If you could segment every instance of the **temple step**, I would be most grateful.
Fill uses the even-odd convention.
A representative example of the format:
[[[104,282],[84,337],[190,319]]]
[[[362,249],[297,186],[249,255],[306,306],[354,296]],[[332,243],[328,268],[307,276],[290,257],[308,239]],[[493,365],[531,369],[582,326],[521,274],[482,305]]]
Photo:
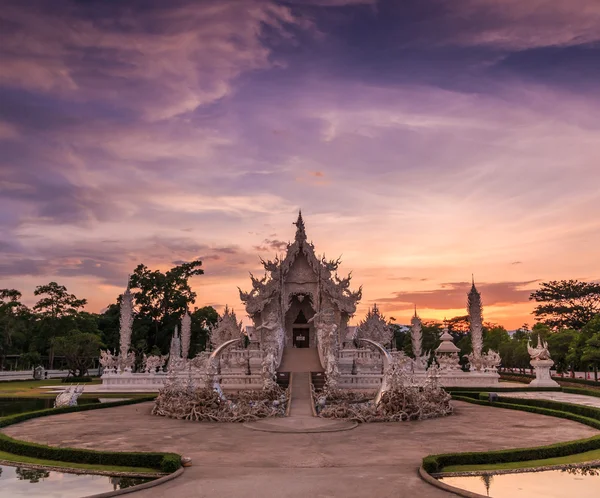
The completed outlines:
[[[320,362],[317,348],[284,348],[282,359],[280,366],[278,369],[279,372],[304,372],[308,373],[313,372],[324,372]]]

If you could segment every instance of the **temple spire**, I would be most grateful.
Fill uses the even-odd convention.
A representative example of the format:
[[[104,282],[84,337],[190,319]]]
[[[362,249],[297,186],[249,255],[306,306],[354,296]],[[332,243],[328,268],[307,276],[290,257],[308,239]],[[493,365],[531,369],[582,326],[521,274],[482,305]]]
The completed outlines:
[[[301,210],[299,210],[297,221],[293,223],[297,228],[295,238],[296,241],[301,243],[306,241],[307,237],[306,238],[305,227],[304,222],[302,217]]]
[[[414,307],[414,316],[415,318],[418,317],[417,312],[417,307],[415,302]]]

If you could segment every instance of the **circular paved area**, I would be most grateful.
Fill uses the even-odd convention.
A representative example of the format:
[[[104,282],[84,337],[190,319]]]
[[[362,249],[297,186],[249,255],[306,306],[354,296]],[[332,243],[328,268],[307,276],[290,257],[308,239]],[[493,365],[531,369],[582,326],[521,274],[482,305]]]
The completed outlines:
[[[454,496],[420,481],[416,472],[424,455],[452,451],[475,451],[540,445],[592,436],[599,433],[592,428],[570,421],[517,411],[453,402],[456,408],[455,415],[439,419],[405,423],[386,423],[364,424],[350,431],[309,434],[270,433],[250,430],[239,424],[197,423],[163,418],[150,415],[151,403],[60,415],[32,420],[3,429],[10,436],[51,445],[80,447],[104,450],[174,451],[193,458],[193,465],[179,478],[156,488],[130,495],[138,498],[163,497],[175,498],[198,497],[316,498],[335,497],[357,498],[370,496],[403,498],[414,497],[430,498]]]

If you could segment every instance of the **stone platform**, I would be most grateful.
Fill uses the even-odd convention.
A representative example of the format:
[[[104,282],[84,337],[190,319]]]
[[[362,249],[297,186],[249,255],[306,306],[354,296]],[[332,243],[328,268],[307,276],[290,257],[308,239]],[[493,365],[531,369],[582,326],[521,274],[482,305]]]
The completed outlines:
[[[595,429],[570,421],[524,412],[454,402],[455,414],[444,418],[404,423],[383,423],[363,424],[350,431],[322,433],[274,433],[249,430],[241,424],[198,423],[152,416],[150,403],[59,415],[32,420],[2,429],[10,436],[55,446],[124,451],[174,451],[193,458],[193,465],[179,478],[153,489],[132,494],[132,498],[188,497],[275,498],[333,497],[360,498],[367,496],[403,498],[434,498],[455,496],[424,483],[416,474],[423,456],[433,453],[456,451],[477,451],[541,445],[587,437],[598,434]]]

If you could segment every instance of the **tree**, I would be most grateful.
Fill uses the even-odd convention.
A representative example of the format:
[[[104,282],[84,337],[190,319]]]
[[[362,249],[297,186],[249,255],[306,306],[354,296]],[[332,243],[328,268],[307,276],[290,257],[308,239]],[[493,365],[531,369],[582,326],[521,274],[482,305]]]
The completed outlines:
[[[38,301],[33,308],[37,313],[40,319],[41,332],[44,336],[49,347],[49,368],[52,369],[54,362],[54,341],[57,336],[64,334],[73,327],[73,319],[78,313],[87,303],[87,299],[79,299],[74,295],[68,293],[66,287],[59,285],[55,282],[51,282],[48,284],[36,287],[34,294],[36,296],[45,296]]]
[[[598,381],[598,368],[600,365],[600,333],[595,333],[591,338],[586,341],[582,356],[582,361],[592,366],[594,370],[595,381]]]
[[[569,350],[572,344],[576,341],[578,334],[576,331],[569,329],[564,329],[548,335],[546,339],[548,343],[549,350],[555,363],[555,367],[558,373],[562,373],[566,372],[570,369],[571,363],[569,360]]]
[[[566,328],[579,330],[597,314],[600,313],[600,284],[583,282],[576,280],[562,280],[542,283],[539,289],[530,295],[530,300],[535,300],[538,304],[533,312],[537,319],[554,329]]]
[[[192,323],[191,330],[190,353],[193,356],[206,349],[210,327],[216,325],[219,317],[216,309],[211,306],[206,306],[201,308],[197,308],[191,313]]]
[[[25,327],[25,322],[24,318],[28,311],[27,309],[20,301],[22,294],[18,291],[14,289],[0,289],[0,371],[3,367],[6,354],[9,353],[14,341],[16,335],[23,334]]]
[[[55,341],[55,350],[58,355],[64,356],[67,367],[74,376],[81,377],[85,376],[88,370],[93,364],[93,360],[99,356],[100,350],[103,346],[99,336],[95,334],[81,332],[77,330],[73,330],[69,335],[58,337]]]
[[[501,326],[496,326],[484,329],[484,334],[483,347],[484,351],[492,350],[499,351],[500,345],[511,340],[509,335],[505,328]]]
[[[143,263],[137,266],[130,278],[130,286],[132,290],[138,289],[134,294],[138,317],[142,320],[146,317],[151,322],[154,334],[153,339],[146,344],[150,348],[157,344],[163,351],[167,351],[173,329],[177,322],[195,301],[196,295],[189,285],[189,279],[194,276],[203,274],[200,261],[196,260],[188,263],[184,263],[173,268],[164,273],[158,270],[150,271]]]
[[[447,327],[449,331],[452,335],[459,334],[468,334],[470,330],[469,314],[468,315],[460,316],[454,317],[445,321]]]

